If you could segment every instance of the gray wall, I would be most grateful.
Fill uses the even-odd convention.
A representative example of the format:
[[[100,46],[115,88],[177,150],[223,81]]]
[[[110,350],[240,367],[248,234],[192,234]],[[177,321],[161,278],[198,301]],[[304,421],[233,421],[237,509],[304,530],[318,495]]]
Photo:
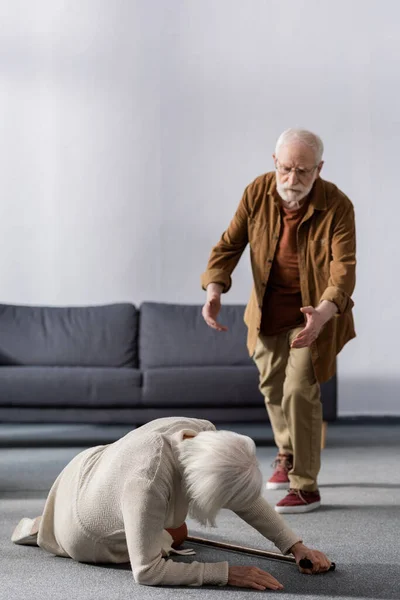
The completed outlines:
[[[301,125],[319,132],[326,144],[324,176],[336,182],[353,200],[357,211],[359,269],[355,297],[358,337],[340,356],[340,413],[399,413],[397,341],[398,337],[397,300],[399,293],[398,208],[399,68],[399,3],[395,0],[338,0],[334,2],[282,0],[64,0],[0,1],[0,108],[1,112],[0,171],[1,301],[18,303],[75,304],[150,300],[198,303],[204,299],[198,282],[211,248],[226,227],[249,180],[272,168],[271,154],[277,135],[288,126]],[[234,285],[225,302],[247,302],[251,281],[247,253],[235,273]]]

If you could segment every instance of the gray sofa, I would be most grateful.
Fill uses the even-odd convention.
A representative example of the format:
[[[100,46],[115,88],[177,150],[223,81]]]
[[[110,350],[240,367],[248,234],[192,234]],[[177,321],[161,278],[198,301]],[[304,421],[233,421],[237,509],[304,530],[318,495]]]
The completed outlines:
[[[138,425],[162,416],[183,415],[209,419],[216,423],[260,423],[268,420],[263,400],[258,388],[258,372],[246,350],[246,328],[243,321],[244,306],[224,305],[221,312],[221,321],[228,326],[228,333],[219,333],[207,327],[201,316],[201,306],[145,302],[139,308],[127,303],[86,307],[45,307],[0,305],[0,423],[82,423]],[[336,377],[322,386],[324,420],[333,421],[336,417]]]

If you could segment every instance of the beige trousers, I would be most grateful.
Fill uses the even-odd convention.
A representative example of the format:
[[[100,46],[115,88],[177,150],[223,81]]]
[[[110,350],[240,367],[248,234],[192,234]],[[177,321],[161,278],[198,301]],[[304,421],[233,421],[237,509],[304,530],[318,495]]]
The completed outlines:
[[[289,471],[290,488],[312,491],[317,490],[317,478],[320,468],[322,417],[322,407],[320,395],[320,387],[315,377],[309,348],[291,349],[290,344],[303,327],[299,327],[275,336],[259,336],[253,357],[260,374],[259,388],[264,397],[276,444],[280,453],[293,455],[293,468]]]

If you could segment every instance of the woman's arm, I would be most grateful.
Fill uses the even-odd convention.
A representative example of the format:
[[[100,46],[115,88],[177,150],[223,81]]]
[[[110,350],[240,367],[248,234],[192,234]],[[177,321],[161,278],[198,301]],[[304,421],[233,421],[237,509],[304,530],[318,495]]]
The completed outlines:
[[[205,584],[226,585],[228,581],[228,562],[204,563],[196,561],[189,563],[180,563],[164,559],[161,554],[162,538],[167,507],[167,501],[153,483],[148,483],[137,478],[125,486],[122,499],[122,511],[127,545],[134,578],[137,583],[148,585],[181,585],[200,586]]]
[[[261,495],[253,504],[241,510],[234,511],[238,516],[258,531],[266,538],[272,541],[278,547],[281,552],[285,554],[289,553],[293,545],[302,541],[300,537],[293,532],[286,524],[282,517],[278,514]]]

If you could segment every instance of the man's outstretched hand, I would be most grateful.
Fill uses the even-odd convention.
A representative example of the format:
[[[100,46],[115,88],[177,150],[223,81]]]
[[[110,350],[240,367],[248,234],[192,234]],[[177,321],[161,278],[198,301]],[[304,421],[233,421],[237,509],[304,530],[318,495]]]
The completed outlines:
[[[311,306],[303,307],[299,310],[306,316],[306,323],[304,329],[296,336],[291,345],[292,348],[299,348],[310,347],[313,342],[317,339],[323,327],[337,312],[337,306],[332,302],[323,300],[317,308]]]
[[[217,318],[221,308],[220,294],[216,294],[209,297],[204,305],[202,309],[202,315],[204,319],[208,326],[219,331],[226,331],[229,329],[225,326],[224,326],[217,322]]]
[[[296,336],[291,345],[292,348],[300,348],[309,347],[318,337],[322,328],[325,323],[324,317],[318,312],[318,310],[311,306],[307,306],[300,309],[303,314],[305,314],[306,320],[306,324],[303,330]]]

